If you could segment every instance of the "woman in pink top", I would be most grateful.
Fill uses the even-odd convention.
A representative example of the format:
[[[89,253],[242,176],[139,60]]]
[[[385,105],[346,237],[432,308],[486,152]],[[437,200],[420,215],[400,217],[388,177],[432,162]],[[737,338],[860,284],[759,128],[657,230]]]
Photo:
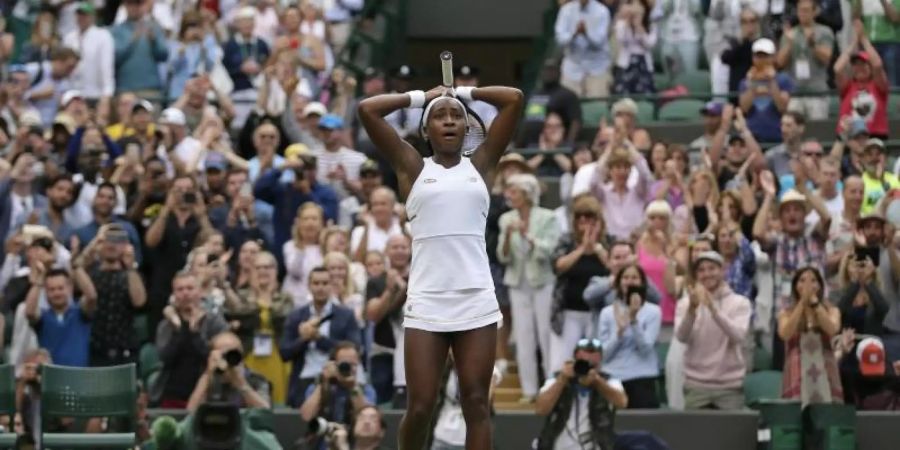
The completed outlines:
[[[675,284],[675,267],[674,248],[671,244],[671,221],[672,209],[665,200],[658,200],[650,203],[645,210],[645,225],[636,245],[638,263],[645,272],[647,276],[661,294],[660,307],[662,311],[662,323],[670,329],[674,321],[675,303],[674,294],[676,289]],[[665,333],[670,337],[672,333]]]

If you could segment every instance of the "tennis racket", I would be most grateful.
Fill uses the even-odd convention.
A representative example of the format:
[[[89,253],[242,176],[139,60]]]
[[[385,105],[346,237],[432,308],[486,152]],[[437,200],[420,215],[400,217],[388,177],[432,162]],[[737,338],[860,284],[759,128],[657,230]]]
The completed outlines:
[[[480,116],[464,102],[463,103],[467,113],[467,130],[463,140],[462,153],[465,157],[473,154],[485,139],[487,130]],[[440,54],[442,77],[442,86],[449,88],[453,88],[454,84],[453,63],[453,54],[449,51],[445,51]]]

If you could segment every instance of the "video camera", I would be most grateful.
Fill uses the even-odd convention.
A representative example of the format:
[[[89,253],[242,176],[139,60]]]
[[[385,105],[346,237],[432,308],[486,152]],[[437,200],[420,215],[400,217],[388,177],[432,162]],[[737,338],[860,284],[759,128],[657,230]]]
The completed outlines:
[[[210,379],[206,402],[200,405],[194,415],[193,425],[197,448],[201,450],[232,450],[240,447],[242,436],[242,426],[239,406],[230,401],[229,396],[233,391],[224,378],[225,370],[239,365],[243,359],[243,354],[236,348],[223,354],[222,358],[226,367],[217,367]]]

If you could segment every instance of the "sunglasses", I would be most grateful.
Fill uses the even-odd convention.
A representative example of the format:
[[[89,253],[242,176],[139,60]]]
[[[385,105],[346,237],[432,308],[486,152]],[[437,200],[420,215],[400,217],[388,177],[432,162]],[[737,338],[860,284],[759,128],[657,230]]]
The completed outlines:
[[[599,339],[593,338],[583,338],[578,341],[575,349],[578,350],[599,351],[603,349]]]

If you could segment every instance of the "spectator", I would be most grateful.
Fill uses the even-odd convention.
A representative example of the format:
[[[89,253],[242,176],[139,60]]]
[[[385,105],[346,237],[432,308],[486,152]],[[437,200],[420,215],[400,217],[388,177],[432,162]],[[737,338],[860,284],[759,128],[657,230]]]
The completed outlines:
[[[792,170],[791,161],[798,159],[800,155],[800,147],[803,142],[806,128],[806,118],[802,113],[794,111],[788,111],[780,118],[780,129],[783,142],[769,149],[766,155],[766,162],[769,170],[773,172],[779,182],[786,176],[790,175]],[[787,189],[782,186],[781,192]]]
[[[357,221],[361,224],[354,227],[351,236],[351,251],[356,262],[364,263],[367,252],[372,251],[384,252],[388,237],[404,233],[404,223],[397,214],[396,194],[390,188],[384,187],[378,187],[371,192],[366,209],[358,215]]]
[[[366,295],[365,318],[373,323],[373,337],[370,361],[371,382],[376,391],[378,404],[382,404],[393,400],[394,407],[405,406],[405,380],[403,343],[404,339],[402,324],[402,308],[406,300],[406,291],[409,274],[411,254],[411,239],[405,235],[395,235],[388,239],[385,254],[390,268],[383,274],[377,277],[370,277],[366,287]]]
[[[584,194],[574,200],[572,208],[572,232],[561,237],[551,258],[557,278],[553,293],[553,303],[549,319],[552,332],[550,339],[551,370],[560,368],[571,353],[579,339],[595,335],[595,323],[596,315],[584,300],[584,291],[591,277],[610,275],[605,262],[609,258],[604,243],[608,241],[599,202],[589,194]]]
[[[604,206],[604,220],[608,228],[608,233],[617,239],[628,239],[637,226],[642,222],[646,198],[652,178],[647,163],[634,146],[626,144],[625,148],[619,148],[609,145],[597,162],[597,167],[590,184],[590,190]],[[632,186],[628,182],[629,177],[632,167],[636,167],[638,175],[636,184]],[[573,194],[577,190],[573,187]]]
[[[224,198],[231,203],[214,208],[210,213],[211,221],[216,228],[224,231],[226,238],[226,248],[239,248],[248,240],[262,240],[267,243],[274,242],[273,213],[273,206],[254,197],[252,184],[248,180],[248,171],[238,168],[228,170],[224,177]],[[207,164],[207,178],[211,167]]]
[[[808,94],[792,98],[787,109],[802,112],[809,120],[820,120],[828,118],[828,96],[821,95],[828,90],[828,67],[831,63],[835,39],[834,34],[830,28],[814,22],[820,10],[816,0],[798,0],[796,8],[798,23],[797,29],[787,25],[784,30],[776,57],[776,66],[793,74],[796,89]],[[816,95],[807,95],[814,91]]]
[[[74,233],[74,227],[68,222],[64,216],[64,210],[69,207],[73,200],[74,196],[74,184],[70,175],[61,175],[48,181],[46,192],[48,201],[46,207],[37,211],[37,220],[38,224],[45,226],[52,231],[56,240],[62,242]]]
[[[645,273],[638,265],[629,264],[616,273],[613,289],[616,300],[600,312],[598,336],[603,348],[603,361],[605,372],[615,379],[620,379],[629,400],[628,408],[659,408],[659,403],[656,390],[656,385],[659,374],[659,364],[654,345],[660,330],[661,314],[659,306],[646,300],[649,284]]]
[[[317,2],[311,1],[302,1],[299,6],[300,16],[299,32],[302,34],[310,34],[324,41],[326,38],[326,25],[323,19],[323,13],[321,7]]]
[[[695,73],[699,67],[699,56],[701,35],[700,22],[702,15],[702,8],[700,0],[665,0],[658,5],[663,15],[660,26],[661,44],[661,54],[666,72],[677,76],[683,73]]]
[[[777,143],[782,141],[782,137],[776,126],[782,115],[786,111],[794,86],[792,80],[786,75],[776,71],[774,64],[775,44],[767,38],[762,38],[755,41],[752,46],[753,56],[753,64],[740,84],[739,89],[739,105],[746,117],[748,126],[757,140],[766,143]]]
[[[221,371],[220,378],[224,384],[225,397],[231,403],[237,404],[241,408],[271,408],[272,402],[270,395],[271,387],[265,378],[243,364],[232,365],[226,361],[227,355],[233,352],[243,355],[244,351],[241,339],[236,335],[227,331],[222,331],[211,338],[210,344],[209,355],[205,369],[194,387],[186,408],[190,412],[196,412],[198,407],[207,401],[215,371]]]
[[[589,98],[605,97],[609,94],[610,80],[609,71],[611,56],[608,41],[610,22],[610,13],[606,6],[600,2],[587,0],[579,0],[565,3],[561,6],[557,15],[555,27],[556,42],[563,50],[564,55],[561,71],[561,85],[570,90],[580,97]]]
[[[360,355],[355,342],[347,341],[341,341],[336,343],[330,353],[328,361],[325,361],[321,376],[307,388],[303,403],[300,409],[301,418],[308,422],[320,416],[328,421],[350,426],[358,411],[375,403],[375,393],[373,388],[359,377],[361,366]]]
[[[365,211],[371,211],[369,200],[373,192],[378,188],[383,187],[383,181],[382,172],[377,161],[369,159],[360,166],[360,182],[361,196],[350,195],[340,201],[340,214],[337,224],[350,230],[360,219],[372,217]]]
[[[312,149],[312,155],[316,157],[317,165],[318,182],[329,185],[339,194],[340,198],[344,198],[348,195],[359,195],[360,191],[359,176],[359,169],[367,158],[361,153],[343,146],[344,137],[343,133],[344,121],[338,115],[328,114],[320,119],[318,126],[324,144],[324,148]]]
[[[201,303],[201,294],[198,281],[195,275],[180,271],[172,279],[172,284],[174,313],[158,323],[156,335],[156,345],[159,350],[162,367],[156,383],[150,390],[151,402],[165,408],[186,408],[194,387],[206,368],[209,352],[208,342],[215,336],[227,329],[227,324],[220,315],[207,313]]]
[[[613,426],[616,409],[625,408],[629,402],[621,381],[602,376],[602,348],[600,342],[595,339],[585,339],[579,342],[573,355],[575,360],[568,360],[554,378],[548,378],[541,390],[535,409],[537,414],[547,418],[538,438],[537,448],[541,450],[580,448],[586,440],[593,446],[601,448],[613,448],[615,437]],[[586,361],[589,370],[583,375],[575,373],[575,361]],[[587,412],[573,414],[573,410]]]
[[[837,365],[831,346],[831,338],[840,333],[841,317],[840,310],[829,303],[824,297],[824,281],[819,270],[813,267],[800,268],[794,275],[791,284],[790,304],[778,314],[778,334],[785,343],[785,367],[783,373],[782,398],[800,400],[804,406],[814,403],[843,403],[843,393]],[[813,372],[819,376],[810,376]]]
[[[137,362],[138,351],[140,343],[134,333],[134,320],[135,310],[143,307],[146,302],[146,291],[141,277],[136,268],[135,250],[124,227],[120,224],[108,224],[103,227],[91,241],[87,241],[86,247],[72,263],[73,268],[79,275],[83,270],[87,276],[78,278],[82,292],[93,292],[96,297],[98,314],[92,318],[90,345],[90,363],[91,367],[116,365]]]
[[[274,124],[263,122],[256,127],[253,131],[252,138],[255,156],[248,161],[248,171],[250,182],[255,183],[267,170],[272,168],[279,169],[284,164],[285,160],[282,156],[276,153],[280,145],[280,135],[278,129]]]
[[[282,247],[283,259],[287,274],[282,288],[283,292],[291,296],[295,305],[300,306],[308,304],[309,300],[306,288],[309,284],[309,275],[312,269],[322,264],[324,253],[321,249],[321,242],[322,232],[325,226],[322,208],[313,202],[305,202],[297,210],[297,215],[293,225],[292,239],[284,243]]]
[[[552,211],[539,207],[540,188],[536,177],[528,174],[518,174],[507,179],[505,195],[511,210],[503,214],[499,220],[501,236],[497,249],[498,260],[507,265],[503,281],[509,290],[511,307],[517,324],[515,328],[517,358],[521,376],[523,396],[521,402],[532,403],[538,394],[539,370],[536,354],[539,349],[542,356],[542,368],[545,373],[551,373],[553,357],[550,353],[550,324],[547,319],[551,314],[553,283],[551,254],[559,239],[559,227]]]
[[[525,108],[524,123],[543,123],[548,113],[555,112],[560,116],[564,123],[569,123],[568,134],[565,138],[565,142],[574,142],[583,126],[581,106],[575,91],[560,83],[560,65],[557,59],[547,59],[544,63],[541,74],[541,83],[531,95]],[[604,84],[608,85],[609,78],[604,69],[602,77],[606,80]],[[521,135],[526,135],[524,126]],[[520,146],[525,142],[518,141]]]
[[[900,85],[900,42],[896,36],[897,27],[900,20],[899,4],[892,1],[884,1],[879,4],[872,5],[860,3],[854,3],[854,19],[853,26],[857,40],[864,42],[870,42],[875,51],[865,50],[870,54],[878,54],[884,59],[884,69],[892,87]],[[850,47],[856,47],[851,43]]]
[[[6,134],[8,138],[14,137],[20,127],[25,128],[36,125],[39,129],[41,125],[40,114],[31,103],[27,95],[31,87],[31,77],[27,65],[12,65],[7,67],[7,78],[3,85],[6,98],[0,111],[0,116],[7,122]],[[33,123],[25,123],[27,118],[34,118]]]
[[[201,233],[211,229],[204,202],[198,191],[195,180],[191,177],[181,176],[174,180],[159,214],[145,232],[144,242],[151,253],[154,262],[149,274],[148,317],[151,323],[158,323],[162,317],[161,313],[168,301],[173,285],[167,283],[184,266],[193,243]],[[193,289],[199,290],[199,280],[191,277]],[[188,393],[183,393],[185,401]]]
[[[63,93],[71,89],[72,83],[70,77],[79,62],[79,56],[74,50],[64,47],[54,48],[50,54],[48,60],[27,64],[24,69],[27,72],[30,86],[25,94],[25,98],[30,102],[39,113],[43,125],[48,126],[52,124],[57,112]]]
[[[618,295],[614,285],[615,275],[627,266],[636,262],[636,257],[633,244],[629,241],[615,241],[610,245],[608,261],[609,276],[593,276],[583,294],[585,302],[594,310],[600,310],[614,303]],[[649,283],[643,300],[658,305],[661,295],[653,283]]]
[[[620,94],[633,94],[652,93],[656,91],[653,78],[653,56],[652,51],[657,42],[657,31],[656,24],[650,18],[653,4],[648,0],[639,2],[624,4],[619,9],[614,27],[614,35],[618,43],[618,52],[614,72],[614,83],[613,92]]]
[[[80,301],[76,302],[73,298],[73,280],[65,269],[49,269],[41,263],[35,263],[29,274],[30,287],[25,303],[25,316],[36,331],[40,347],[47,348],[55,364],[78,367],[87,367],[89,363],[89,343],[91,332],[90,322],[96,311],[97,293],[92,290],[90,285],[83,281],[87,276],[82,269],[76,269],[75,274],[77,284],[82,294]],[[44,294],[49,308],[42,310],[39,306],[39,298]]]
[[[30,216],[47,207],[47,198],[33,190],[34,172],[30,169],[35,161],[33,155],[23,154],[14,162],[8,178],[0,181],[0,238],[4,242],[25,224],[29,221]],[[5,259],[5,255],[0,256],[0,263]]]
[[[760,20],[759,14],[750,8],[743,7],[738,3],[722,0],[712,0],[710,4],[704,24],[703,47],[710,66],[712,92],[718,95],[738,91],[740,82],[751,66],[752,54],[751,47],[753,42],[761,37]],[[737,100],[732,97],[731,102],[736,104]]]
[[[888,134],[888,103],[889,87],[897,84],[889,82],[884,63],[879,53],[862,31],[858,22],[853,22],[856,31],[854,41],[846,47],[834,64],[835,84],[840,94],[841,101],[838,125],[841,126],[845,117],[864,119],[868,132],[876,137],[885,138]],[[839,133],[847,130],[838,128]],[[850,64],[849,76],[847,69]]]
[[[79,63],[74,72],[72,83],[96,108],[98,122],[104,125],[108,122],[112,98],[115,91],[115,67],[114,63],[115,51],[113,38],[108,29],[98,27],[95,23],[95,8],[93,3],[87,1],[79,2],[76,8],[77,29],[70,32],[63,37],[63,45],[78,52],[80,57]]]
[[[839,215],[833,217],[833,223],[829,234],[830,238],[826,248],[828,256],[826,263],[826,274],[830,277],[839,273],[840,265],[845,255],[852,250],[860,216],[860,212],[864,197],[864,184],[860,176],[852,175],[844,179],[842,195],[844,207]],[[835,279],[829,279],[829,287],[838,287]]]
[[[255,260],[257,255],[263,250],[259,242],[250,240],[243,243],[239,248],[237,263],[236,267],[233,268],[230,279],[235,289],[239,291],[250,287],[255,273]]]
[[[327,252],[323,259],[323,264],[328,270],[331,276],[333,296],[339,301],[341,305],[353,311],[360,328],[364,328],[366,324],[364,318],[364,300],[362,290],[365,286],[364,282],[360,285],[354,282],[350,274],[350,261],[346,254],[339,252]]]
[[[661,163],[654,162],[654,169],[658,164],[660,169],[660,173],[654,177],[658,180],[651,186],[652,198],[659,200],[663,200],[668,203],[671,209],[679,208],[684,202],[686,188],[684,178],[688,173],[689,165],[689,157],[684,147],[679,145],[672,145],[666,148],[664,143],[657,143],[654,148],[661,147],[665,149]]]
[[[428,448],[432,450],[465,450],[466,426],[464,419],[462,407],[456,399],[459,395],[459,378],[455,366],[452,350],[448,355],[448,360],[444,370],[443,383],[439,390],[437,403],[435,407],[436,413],[431,433],[432,442]],[[488,401],[493,402],[495,387],[499,385],[502,380],[503,376],[499,369],[495,365],[491,378]]]
[[[475,87],[479,86],[479,75],[480,71],[477,67],[468,65],[461,65],[455,72],[454,81],[454,85],[458,87]],[[497,108],[485,101],[472,99],[471,101],[466,100],[466,105],[480,117],[484,123],[485,127],[489,129],[498,112]]]
[[[733,221],[723,221],[718,226],[714,248],[723,258],[726,282],[733,292],[748,299],[755,301],[754,289],[754,278],[756,274],[756,257],[750,241],[742,234],[739,224]]]
[[[838,306],[840,313],[842,330],[852,329],[855,334],[880,336],[884,334],[883,323],[890,306],[879,286],[880,283],[878,269],[869,257],[861,258],[853,253],[847,253],[841,264],[840,275],[843,289],[834,297],[839,299]]]
[[[165,62],[169,55],[164,31],[158,22],[148,15],[148,11],[143,0],[123,0],[127,17],[126,21],[112,27],[111,31],[115,44],[116,76],[116,91],[130,91],[144,97],[159,98],[165,86],[157,69],[157,64]]]
[[[805,143],[801,150],[801,155],[808,158],[817,159],[818,164],[819,176],[816,180],[816,192],[823,200],[832,217],[838,217],[843,213],[844,207],[844,202],[841,192],[843,184],[840,177],[840,162],[833,158],[825,156],[820,144],[815,141],[810,141]],[[818,216],[811,214],[806,219],[812,223],[818,221]]]
[[[20,50],[19,59],[20,63],[42,63],[49,59],[52,52],[60,48],[60,37],[58,33],[58,23],[56,11],[48,4],[44,4],[38,12],[33,22],[30,26],[31,30],[30,40],[23,43]]]
[[[883,141],[877,138],[873,138],[868,140],[863,149],[862,157],[863,173],[862,178],[865,186],[864,199],[861,210],[861,214],[867,214],[875,210],[878,203],[887,193],[891,189],[900,188],[900,180],[896,175],[885,170],[887,162],[886,147]]]
[[[706,103],[700,112],[703,118],[703,122],[704,134],[691,142],[689,146],[690,150],[697,152],[705,149],[709,149],[712,145],[715,134],[722,127],[722,122],[723,104],[715,101],[711,101]],[[672,1],[689,1],[687,0],[669,0]]]
[[[231,77],[234,87],[232,98],[236,101],[249,100],[256,100],[256,90],[261,81],[258,76],[262,73],[263,66],[270,54],[269,45],[254,32],[257,14],[256,9],[250,6],[244,6],[239,8],[233,17],[232,22],[235,32],[223,47],[223,64]],[[249,111],[249,106],[244,106],[238,113],[235,122],[242,125]]]
[[[277,277],[277,263],[273,255],[267,252],[262,252],[253,257],[253,272],[249,288],[238,290],[237,302],[225,302],[225,316],[231,326],[231,330],[239,337],[243,347],[253,350],[243,358],[246,367],[267,381],[271,389],[271,400],[277,404],[284,404],[287,392],[287,382],[290,371],[288,363],[281,358],[278,348],[286,317],[293,308],[293,301],[287,294],[280,292]]]
[[[367,405],[358,410],[353,421],[352,434],[349,434],[347,429],[343,427],[338,428],[335,432],[332,438],[332,446],[337,450],[385,450],[382,444],[387,426],[382,414],[377,406]],[[353,442],[353,446],[350,446],[349,442]]]
[[[669,214],[673,230],[684,235],[704,234],[711,233],[717,225],[718,219],[715,213],[715,206],[718,202],[719,190],[716,178],[712,171],[702,168],[692,173],[684,193],[684,202]]]
[[[150,102],[139,98],[131,93],[124,93],[119,95],[117,103],[117,111],[116,115],[120,122],[111,124],[104,129],[110,139],[117,141],[123,138],[131,136],[135,136],[139,142],[149,142],[155,135],[157,128],[153,120],[154,107]]]
[[[679,303],[676,322],[676,336],[686,347],[684,356],[685,394],[685,409],[709,409],[736,410],[744,408],[742,385],[746,370],[743,349],[750,323],[752,310],[750,300],[731,291],[724,279],[723,258],[716,252],[706,252],[699,255],[694,265],[698,283],[689,294],[689,300]]]
[[[566,150],[571,144],[563,140],[567,134],[567,126],[560,115],[554,112],[549,112],[546,116],[537,144],[540,152],[528,159],[527,163],[532,170],[536,171],[538,175],[557,177],[571,171],[572,163],[567,154],[559,151]],[[554,152],[551,160],[545,152]]]
[[[125,219],[117,217],[113,215],[116,199],[116,193],[115,186],[107,182],[99,183],[92,205],[93,220],[86,225],[75,230],[74,234],[82,245],[86,245],[93,240],[98,234],[102,226],[108,224],[116,224],[125,232],[128,240],[133,248],[135,261],[139,265],[142,261],[142,242],[136,231],[131,223]]]
[[[344,0],[340,2],[326,3],[327,7],[323,6],[323,17],[327,24],[327,34],[329,38],[329,43],[335,56],[340,54],[347,42],[351,33],[353,22],[353,15],[360,12],[363,8],[363,0]]]
[[[637,262],[646,273],[647,277],[661,295],[659,303],[662,315],[662,322],[670,331],[675,315],[675,279],[676,261],[674,257],[675,247],[672,237],[672,210],[665,201],[654,201],[649,204],[645,211],[645,220],[646,226],[637,239],[635,247]]]
[[[222,51],[217,44],[214,36],[203,32],[201,14],[188,10],[181,19],[181,27],[176,40],[171,41],[169,45],[167,66],[168,70],[168,80],[167,97],[171,103],[182,95],[186,82],[196,74],[206,74],[211,72],[216,64],[222,57]]]
[[[320,409],[319,401],[322,397],[313,393],[317,389],[316,380],[322,375],[334,376],[334,364],[328,364],[330,353],[332,361],[343,346],[338,344],[342,341],[350,341],[353,350],[339,353],[351,353],[347,359],[355,359],[355,365],[359,364],[359,357],[355,345],[360,342],[361,336],[352,311],[340,305],[331,294],[331,277],[326,268],[318,267],[312,270],[309,276],[309,288],[312,300],[308,306],[301,306],[290,313],[286,320],[279,346],[279,350],[283,359],[292,363],[287,400],[288,405],[294,407],[309,403],[312,412],[308,415],[303,413],[305,420],[312,419]],[[345,382],[354,381],[351,387],[355,385],[356,377],[351,375],[342,377]],[[325,373],[325,366],[331,367],[329,373]],[[374,402],[374,391],[370,399]],[[357,373],[354,366],[353,374]],[[321,320],[330,317],[327,321]]]

